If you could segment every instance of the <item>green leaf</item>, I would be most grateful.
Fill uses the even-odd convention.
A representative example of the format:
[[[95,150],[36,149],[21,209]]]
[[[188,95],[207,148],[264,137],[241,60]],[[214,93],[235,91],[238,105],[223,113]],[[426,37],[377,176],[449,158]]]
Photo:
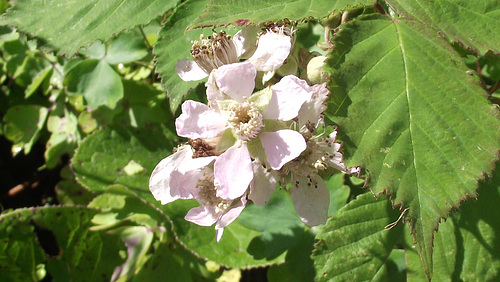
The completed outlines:
[[[44,154],[47,169],[54,168],[59,162],[62,155],[67,154],[72,155],[81,137],[77,127],[78,123],[77,117],[72,112],[65,111],[65,116],[61,118],[57,116],[49,116],[47,123],[48,131],[52,133],[46,144],[46,150]]]
[[[23,149],[25,154],[29,153],[34,142],[38,139],[40,132],[44,125],[48,112],[47,108],[36,105],[18,105],[8,109],[8,110],[4,117],[4,133],[6,138],[13,142],[12,151],[14,155],[18,153]]]
[[[112,109],[116,106],[116,104],[123,96],[123,85],[120,77],[106,61],[91,59],[80,62],[70,70],[65,79],[65,83],[67,86],[67,90],[73,95],[82,94],[86,101],[86,105],[91,108],[96,108],[101,105],[105,105]]]
[[[42,39],[48,43],[49,47],[53,47],[69,57],[76,53],[80,47],[87,46],[97,40],[107,41],[112,35],[139,25],[145,25],[158,16],[173,8],[179,1],[167,0],[111,0],[105,1],[93,0],[71,1],[64,0],[44,1],[35,1],[21,0],[13,3],[13,7],[8,10],[6,14],[0,17],[0,25],[13,25],[20,30]]]
[[[371,0],[337,0],[333,1],[323,0],[299,0],[295,1],[269,0],[255,0],[239,1],[235,0],[229,1],[211,0],[208,4],[205,12],[197,19],[189,25],[189,30],[197,27],[216,26],[231,24],[244,25],[250,23],[255,23],[257,24],[268,21],[275,21],[287,18],[291,20],[300,20],[308,18],[315,18],[319,19],[327,16],[332,12],[338,10],[342,10],[350,6],[361,5],[373,5],[377,1]]]
[[[460,210],[452,213],[447,221],[440,224],[439,229],[435,234],[433,258],[434,280],[439,281],[497,281],[500,277],[500,244],[498,244],[498,236],[500,228],[498,204],[500,200],[500,168],[497,163],[497,169],[493,177],[488,179],[480,184],[478,200],[469,200],[461,206]],[[411,248],[412,242],[411,235],[408,229],[406,235],[407,239],[406,258],[408,265],[408,280],[426,280],[421,262],[415,249]]]
[[[113,269],[123,261],[117,253],[124,245],[113,236],[102,233],[89,231],[90,219],[99,211],[85,207],[67,207],[55,206],[21,209],[0,215],[0,276],[0,280],[7,281],[37,280],[36,269],[45,268],[54,280],[61,281],[77,277],[85,277],[90,280],[109,280]]]
[[[316,238],[319,242],[315,246],[312,256],[316,272],[316,281],[340,281],[351,280],[355,281],[387,279],[387,268],[388,259],[399,238],[403,235],[403,225],[399,224],[389,230],[385,230],[385,226],[397,220],[400,212],[392,209],[389,199],[376,199],[370,192],[361,195],[338,212],[338,214],[329,219]]]
[[[121,33],[118,37],[111,40],[107,47],[106,54],[106,61],[110,64],[128,63],[133,61],[140,60],[148,54],[143,38],[131,32],[126,33]]]
[[[176,110],[189,90],[196,87],[201,81],[191,81],[187,82],[182,80],[175,71],[175,66],[178,60],[191,58],[190,52],[192,45],[191,41],[195,40],[199,40],[201,34],[203,33],[207,35],[211,34],[211,30],[195,30],[186,32],[187,25],[193,21],[199,15],[204,11],[207,0],[189,0],[178,7],[160,31],[153,51],[156,55],[157,68],[156,70],[160,75],[162,79],[162,83],[170,100],[170,107],[173,113]]]
[[[394,21],[382,16],[366,16],[345,25],[334,41],[336,47],[327,60],[327,69],[332,76],[329,87],[333,94],[328,102],[327,116],[339,126],[347,166],[359,166],[364,167],[369,180],[368,185],[375,195],[388,190],[394,205],[402,205],[409,208],[408,216],[428,274],[432,276],[432,239],[440,218],[446,218],[452,207],[457,207],[461,201],[476,194],[477,181],[492,170],[499,147],[500,132],[492,129],[500,126],[496,110],[490,105],[478,83],[477,77],[467,75],[467,68],[460,57],[436,31],[413,21],[402,19]]]
[[[161,158],[167,156],[172,151],[172,144],[162,133],[159,128],[143,129],[137,129],[126,127],[119,127],[111,129],[110,128],[98,131],[84,139],[77,150],[72,160],[72,164],[78,181],[93,191],[98,192],[104,192],[110,184],[121,184],[127,187],[141,197],[153,203],[158,203],[153,197],[149,190],[149,178],[152,171]],[[144,171],[139,174],[129,175],[123,170],[131,160],[143,167]]]
[[[245,268],[259,266],[264,266],[270,264],[284,262],[285,253],[273,258],[273,257],[265,258],[265,251],[261,236],[262,233],[248,228],[242,225],[240,221],[235,221],[228,226],[224,228],[224,233],[219,243],[216,242],[216,236],[214,226],[203,227],[187,221],[184,218],[188,211],[199,204],[194,200],[178,200],[162,207],[162,209],[170,218],[174,224],[174,230],[179,240],[192,252],[199,256],[223,265],[234,268]],[[275,255],[276,251],[272,250],[271,255]]]
[[[409,17],[413,17],[424,24],[437,29],[445,36],[451,40],[460,42],[473,48],[483,55],[489,50],[491,50],[496,53],[500,53],[500,34],[497,29],[500,25],[500,2],[496,0],[483,0],[479,2],[464,0],[425,0],[421,1],[405,0],[387,0],[388,3],[395,8],[397,13]]]
[[[287,281],[291,282],[295,281],[299,282],[314,281],[315,273],[313,262],[311,258],[311,253],[313,249],[313,245],[315,242],[315,238],[312,231],[308,230],[302,234],[299,242],[288,250],[284,264],[272,265],[268,270],[267,277],[270,282],[277,281]]]

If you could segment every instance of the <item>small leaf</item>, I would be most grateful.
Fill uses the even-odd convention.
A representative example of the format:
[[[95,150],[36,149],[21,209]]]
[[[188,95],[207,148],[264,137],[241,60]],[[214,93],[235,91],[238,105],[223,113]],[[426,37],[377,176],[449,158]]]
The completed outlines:
[[[18,153],[23,149],[25,154],[29,153],[33,144],[37,140],[41,130],[43,128],[48,112],[47,108],[36,105],[20,105],[9,108],[4,117],[4,131],[5,137],[14,143],[12,149],[14,155]]]
[[[91,59],[80,62],[72,68],[65,78],[65,83],[68,87],[68,91],[73,95],[80,94],[84,96],[87,106],[91,108],[96,108],[101,105],[105,105],[112,109],[116,106],[116,104],[123,96],[123,85],[120,77],[109,65],[106,61]]]
[[[112,39],[109,43],[107,47],[106,54],[106,61],[110,64],[128,63],[134,61],[139,60],[146,56],[148,52],[144,43],[144,39],[131,32],[121,34],[116,38]]]

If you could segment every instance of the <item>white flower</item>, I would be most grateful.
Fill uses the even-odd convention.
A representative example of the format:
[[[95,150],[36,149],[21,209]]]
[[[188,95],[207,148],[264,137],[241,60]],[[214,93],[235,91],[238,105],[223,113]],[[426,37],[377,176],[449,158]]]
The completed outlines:
[[[256,71],[254,66],[247,62],[225,65],[213,71],[214,78],[207,83],[207,95],[211,105],[218,105],[214,109],[194,101],[185,101],[182,106],[182,113],[176,121],[177,133],[181,136],[189,138],[211,138],[222,134],[226,129],[230,129],[236,137],[234,144],[218,157],[214,165],[215,185],[220,188],[217,195],[224,199],[234,199],[240,197],[247,189],[254,178],[252,160],[261,156],[251,156],[249,151],[248,144],[254,142],[263,148],[265,160],[273,170],[279,170],[288,162],[296,158],[306,147],[306,142],[299,132],[289,129],[281,129],[273,131],[265,131],[264,124],[268,121],[289,121],[297,116],[302,105],[305,101],[309,100],[313,93],[304,90],[308,83],[293,76],[283,78],[280,82],[272,87],[271,98],[267,98],[268,103],[258,103],[259,96],[251,95],[253,90]]]
[[[185,59],[177,61],[175,69],[179,76],[185,81],[199,80],[208,76],[212,71],[224,65],[236,63],[241,59],[247,59],[260,71],[273,71],[279,68],[283,63],[290,53],[293,39],[290,35],[294,33],[292,29],[283,27],[266,30],[257,37],[258,28],[254,26],[247,26],[235,34],[233,39],[223,31],[216,33],[206,38],[202,35],[199,41],[193,41],[191,52],[193,61]],[[291,34],[286,34],[284,30],[289,30]]]
[[[193,148],[188,145],[181,146],[175,153],[164,159],[157,165],[152,174],[150,180],[149,187],[155,199],[159,200],[163,205],[178,199],[195,199],[199,202],[200,206],[191,209],[185,217],[186,220],[202,226],[210,226],[215,224],[216,234],[216,240],[219,241],[223,233],[223,229],[237,218],[244,208],[246,204],[246,200],[244,196],[236,200],[231,200],[223,199],[217,196],[218,187],[214,183],[214,176],[212,168],[209,166],[217,158],[216,156],[202,157],[196,157],[198,154],[205,155],[204,145],[198,144],[200,148]]]

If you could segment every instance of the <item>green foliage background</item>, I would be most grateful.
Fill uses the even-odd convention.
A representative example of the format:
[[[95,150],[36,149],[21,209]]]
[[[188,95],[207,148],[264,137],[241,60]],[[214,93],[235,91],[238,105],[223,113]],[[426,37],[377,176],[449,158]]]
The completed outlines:
[[[474,1],[458,0],[361,0],[307,1],[127,0],[43,1],[1,1],[0,34],[0,134],[12,142],[12,154],[29,154],[36,141],[45,145],[45,164],[41,170],[57,169],[63,156],[70,155],[70,164],[61,171],[62,180],[56,187],[58,205],[1,211],[0,220],[0,280],[40,280],[48,276],[63,280],[84,275],[96,280],[213,280],[234,275],[228,269],[249,269],[265,265],[269,281],[350,280],[498,280],[500,275],[500,230],[497,207],[500,202],[499,170],[495,170],[500,144],[498,109],[500,81],[500,2],[493,0]],[[203,82],[183,82],[173,70],[178,59],[190,58],[191,41],[222,26],[231,34],[245,24],[263,24],[285,18],[298,22],[297,46],[328,55],[324,69],[330,76],[328,86],[331,92],[326,111],[328,122],[338,126],[346,165],[362,167],[361,180],[337,174],[326,180],[331,195],[330,218],[325,226],[309,228],[300,221],[287,194],[280,190],[266,206],[248,206],[238,220],[226,228],[222,241],[216,244],[214,228],[197,226],[182,219],[195,202],[187,201],[161,206],[148,191],[149,175],[159,161],[170,154],[179,142],[173,125],[180,103],[187,98],[204,101]],[[328,45],[322,40],[325,28],[332,37],[329,52],[322,51],[316,44]],[[39,236],[43,233],[50,237],[57,250],[48,251]]]

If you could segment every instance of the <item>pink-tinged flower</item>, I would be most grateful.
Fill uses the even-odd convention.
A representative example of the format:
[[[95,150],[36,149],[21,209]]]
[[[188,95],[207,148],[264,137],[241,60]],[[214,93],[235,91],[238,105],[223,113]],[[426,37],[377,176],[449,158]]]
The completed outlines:
[[[306,82],[293,76],[284,77],[280,82],[272,87],[267,98],[265,93],[252,95],[256,70],[252,63],[244,62],[222,66],[212,72],[213,78],[207,84],[207,94],[211,107],[192,101],[186,101],[182,107],[182,113],[176,121],[177,132],[181,136],[189,138],[209,138],[222,135],[225,130],[230,129],[234,137],[234,144],[218,157],[214,165],[215,184],[220,187],[217,196],[226,199],[234,199],[241,196],[247,189],[254,178],[254,172],[252,168],[252,159],[260,156],[251,156],[247,142],[259,142],[265,154],[264,161],[274,170],[279,170],[288,162],[296,158],[306,147],[306,142],[299,132],[289,129],[281,129],[273,131],[265,131],[264,124],[268,121],[289,121],[297,117],[302,104],[311,98],[313,94],[309,89]],[[226,121],[225,127],[221,125]],[[209,116],[214,118],[203,118]]]
[[[185,81],[199,80],[208,76],[212,71],[224,65],[236,63],[242,59],[246,59],[254,64],[257,70],[266,71],[273,71],[281,67],[290,53],[293,41],[293,29],[281,26],[281,28],[267,29],[258,36],[258,28],[254,26],[247,26],[235,34],[233,38],[222,31],[206,38],[202,34],[199,41],[193,41],[191,52],[193,61],[185,59],[177,61],[175,69],[179,76]]]
[[[246,203],[245,196],[235,200],[223,199],[217,196],[218,187],[214,183],[214,176],[212,168],[210,166],[217,157],[216,156],[204,157],[196,157],[197,154],[206,152],[198,152],[190,146],[184,145],[179,148],[175,153],[161,161],[154,170],[151,176],[149,186],[153,196],[163,204],[166,204],[178,199],[195,199],[199,202],[200,206],[191,209],[185,217],[186,220],[202,226],[210,226],[215,224],[217,242],[221,238],[224,228],[236,219],[245,207]]]

